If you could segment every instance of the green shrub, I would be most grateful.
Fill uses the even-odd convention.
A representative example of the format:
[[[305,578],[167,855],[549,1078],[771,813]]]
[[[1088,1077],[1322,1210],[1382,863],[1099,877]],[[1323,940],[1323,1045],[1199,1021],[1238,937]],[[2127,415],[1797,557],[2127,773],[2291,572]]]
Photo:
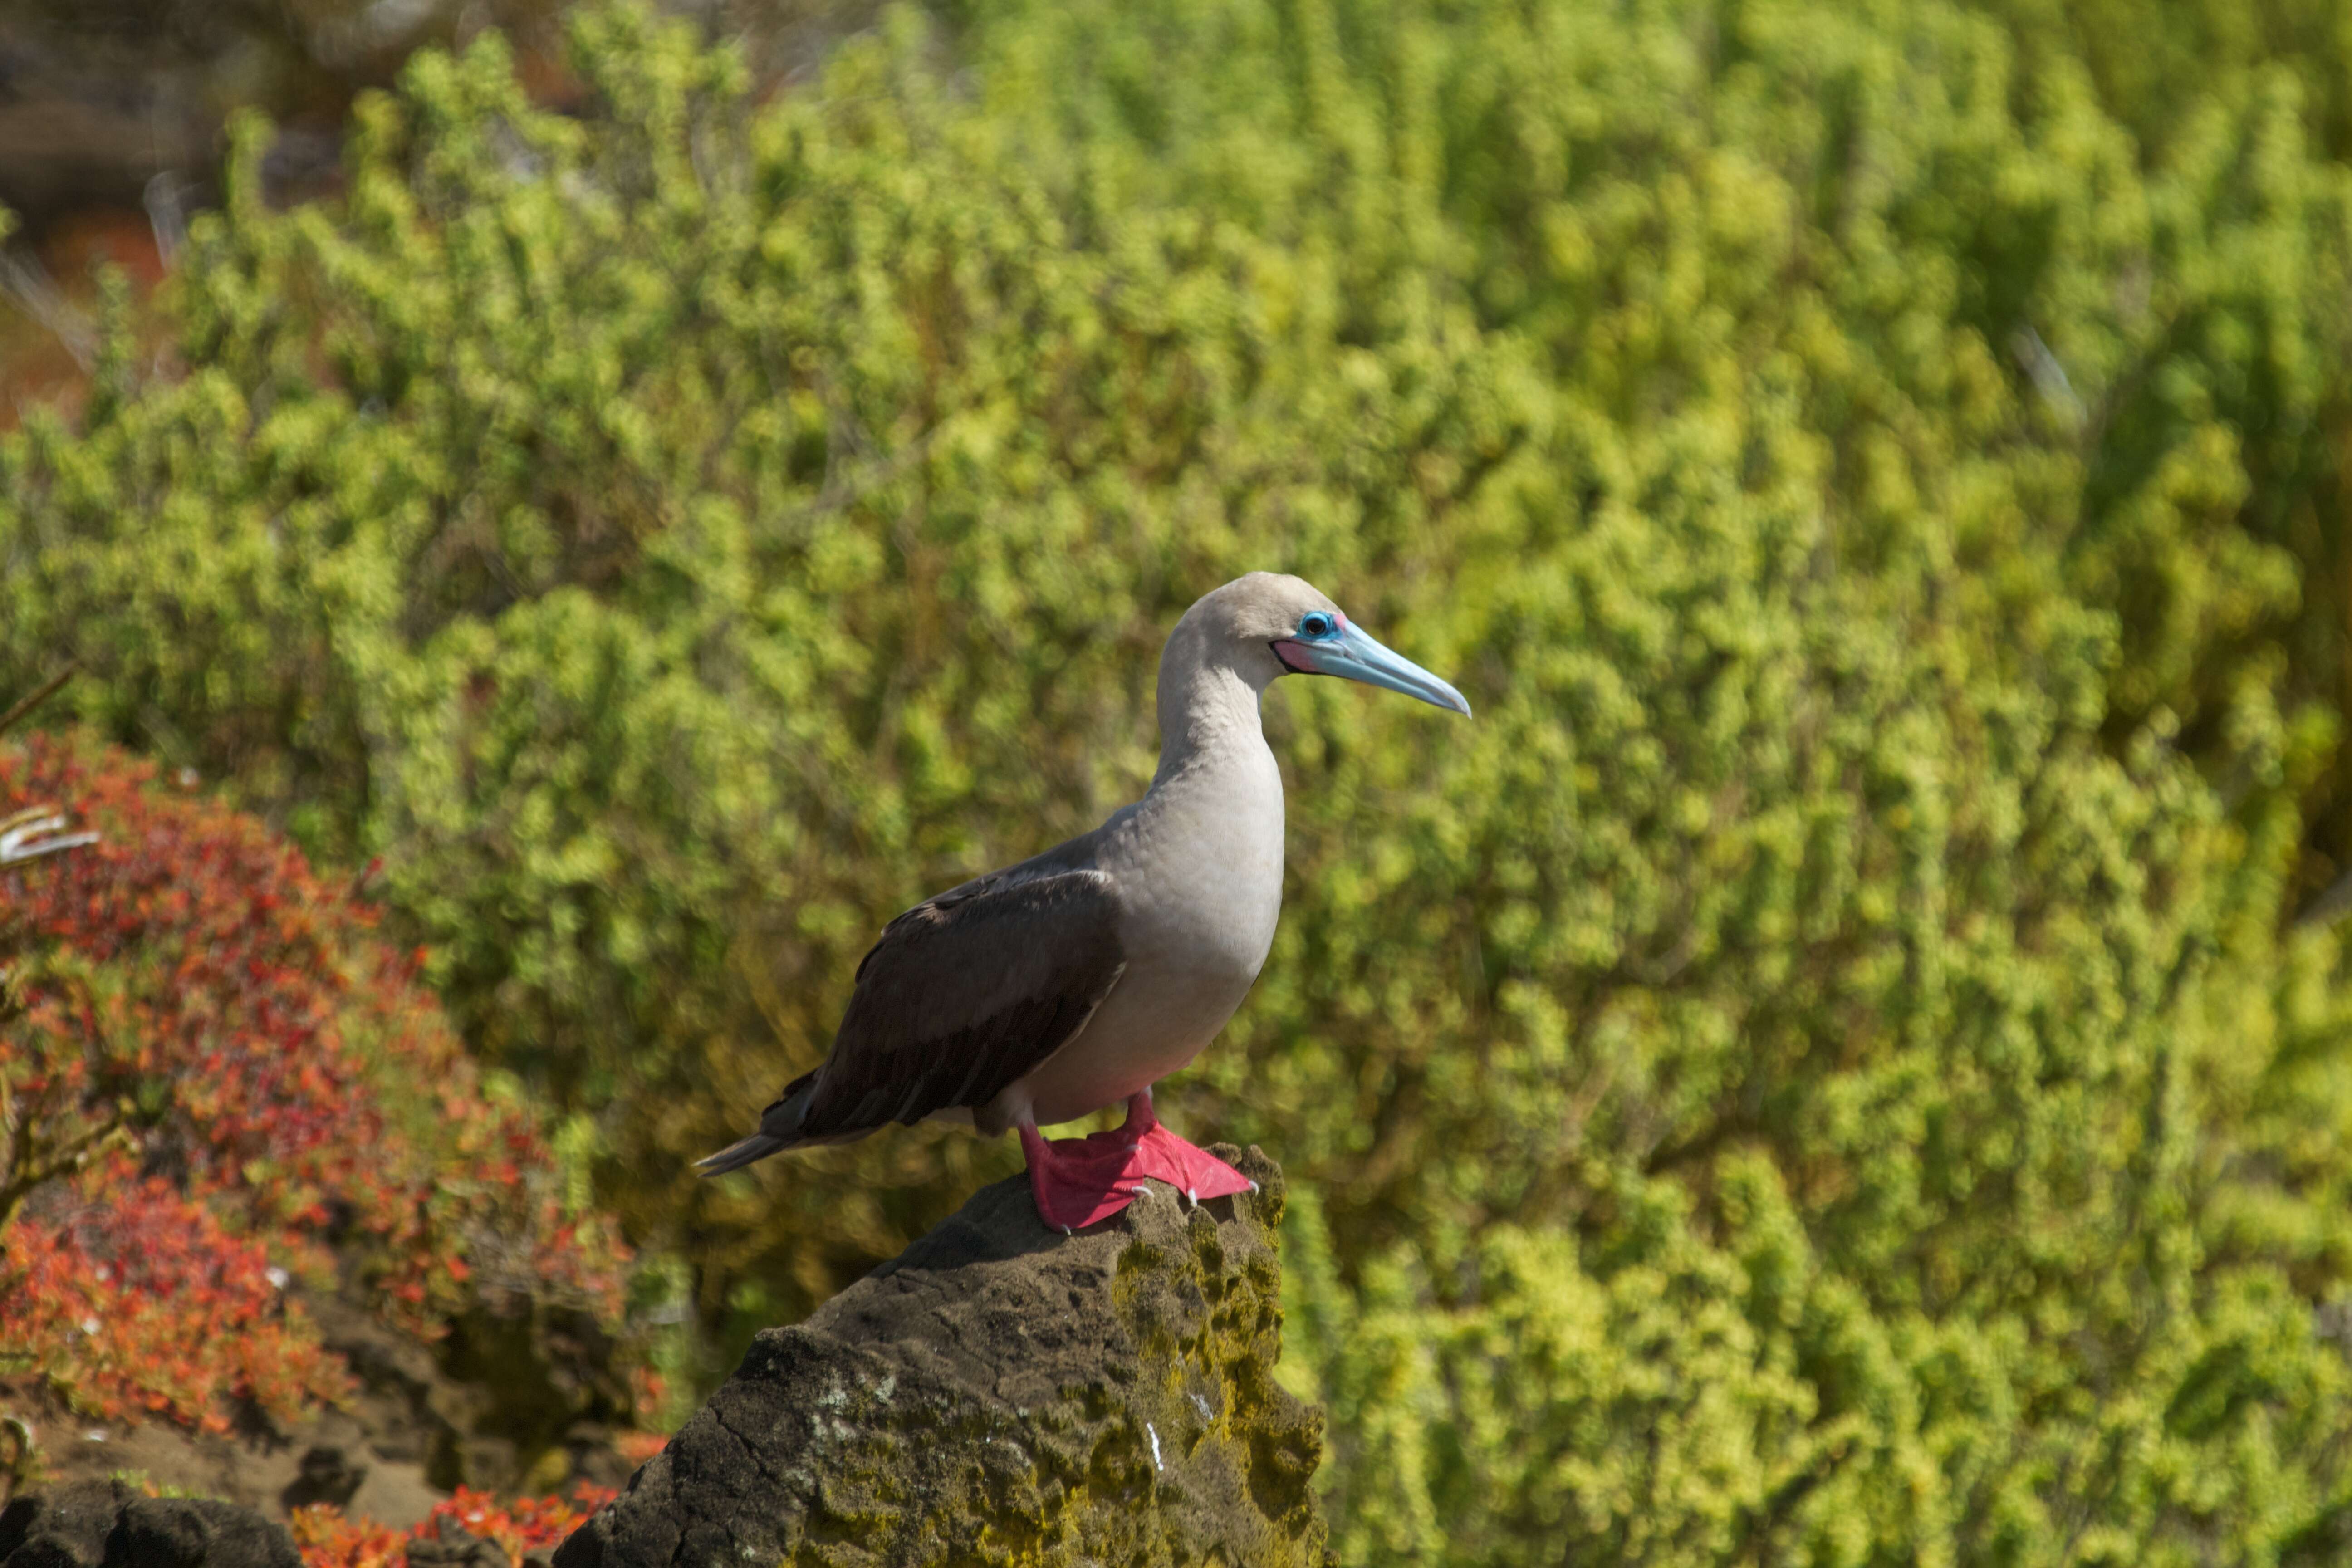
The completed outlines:
[[[796,1309],[899,1244],[1013,1154],[961,1137],[896,1134],[712,1186],[682,1173],[820,1052],[870,933],[910,899],[1089,825],[1149,778],[1150,681],[1163,630],[1194,594],[1248,566],[1296,568],[1474,700],[1474,725],[1302,681],[1268,702],[1292,790],[1291,900],[1265,980],[1225,1038],[1167,1098],[1187,1131],[1263,1141],[1302,1189],[1294,1372],[1334,1407],[1333,1498],[1347,1561],[2318,1562],[2345,1531],[2352,1035],[2336,937],[2288,917],[2336,873],[2351,216],[2325,55],[2272,59],[2257,38],[2204,79],[2177,64],[2212,16],[2137,16],[2172,76],[2075,53],[2076,13],[1794,1],[1408,5],[1226,2],[985,7],[934,30],[908,12],[843,50],[820,86],[748,109],[740,68],[626,10],[579,18],[586,120],[532,111],[495,42],[414,62],[400,94],[361,108],[339,204],[264,211],[249,127],[226,210],[193,230],[160,374],[119,350],[80,415],[34,415],[0,454],[0,686],[56,647],[82,659],[81,717],[236,786],[325,857],[375,855],[475,1045],[600,1121],[603,1190],[642,1237],[690,1260],[707,1328]]]

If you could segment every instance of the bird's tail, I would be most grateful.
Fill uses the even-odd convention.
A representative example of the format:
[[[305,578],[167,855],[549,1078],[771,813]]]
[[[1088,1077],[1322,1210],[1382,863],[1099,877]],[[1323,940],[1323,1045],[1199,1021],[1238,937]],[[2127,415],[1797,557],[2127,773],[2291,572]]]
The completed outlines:
[[[759,1131],[695,1163],[698,1172],[708,1178],[744,1167],[770,1155],[811,1141],[798,1136],[816,1076],[813,1071],[788,1084],[782,1096],[763,1112]]]
[[[716,1176],[741,1168],[767,1156],[792,1147],[790,1141],[755,1132],[697,1162],[696,1169],[703,1177]]]

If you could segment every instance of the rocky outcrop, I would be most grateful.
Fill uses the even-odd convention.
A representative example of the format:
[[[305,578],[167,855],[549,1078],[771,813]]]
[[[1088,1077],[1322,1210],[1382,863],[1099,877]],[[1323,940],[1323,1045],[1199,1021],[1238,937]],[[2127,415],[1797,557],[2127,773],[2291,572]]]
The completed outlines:
[[[300,1568],[300,1559],[287,1530],[248,1508],[214,1500],[152,1498],[121,1481],[79,1483],[44,1496],[19,1499],[0,1512],[0,1568]]]
[[[1192,1208],[1160,1185],[1113,1220],[1071,1237],[1045,1228],[1021,1178],[986,1187],[948,1222],[794,1327],[763,1331],[732,1378],[611,1503],[556,1552],[556,1568],[692,1568],[719,1563],[872,1564],[1112,1563],[1320,1564],[1330,1560],[1311,1481],[1321,1450],[1321,1416],[1275,1383],[1281,1324],[1274,1228],[1283,1207],[1282,1173],[1258,1151],[1218,1150],[1258,1183],[1262,1191]]]

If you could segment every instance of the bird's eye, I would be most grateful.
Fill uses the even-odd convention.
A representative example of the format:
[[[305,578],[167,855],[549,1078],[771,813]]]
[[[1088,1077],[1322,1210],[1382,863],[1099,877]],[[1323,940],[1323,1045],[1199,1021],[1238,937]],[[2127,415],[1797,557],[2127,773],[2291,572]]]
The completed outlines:
[[[1299,625],[1299,635],[1312,639],[1329,636],[1334,628],[1331,616],[1320,612],[1310,612],[1303,616]]]

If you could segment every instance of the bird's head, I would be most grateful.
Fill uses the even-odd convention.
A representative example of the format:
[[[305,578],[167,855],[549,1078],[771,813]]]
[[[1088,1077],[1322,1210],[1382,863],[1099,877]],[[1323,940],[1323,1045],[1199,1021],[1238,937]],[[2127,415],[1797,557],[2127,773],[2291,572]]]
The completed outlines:
[[[1330,599],[1299,577],[1261,572],[1249,574],[1211,593],[1194,605],[1184,618],[1202,638],[1251,675],[1258,689],[1286,673],[1338,676],[1397,691],[1467,716],[1471,707],[1452,685],[1383,646],[1349,618]]]

